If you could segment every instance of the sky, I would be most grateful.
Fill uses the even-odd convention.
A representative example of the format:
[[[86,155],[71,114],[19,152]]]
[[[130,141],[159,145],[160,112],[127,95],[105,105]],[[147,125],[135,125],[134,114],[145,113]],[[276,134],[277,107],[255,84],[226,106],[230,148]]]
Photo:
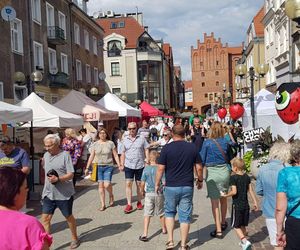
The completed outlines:
[[[264,0],[89,0],[88,5],[88,12],[91,16],[95,12],[99,11],[103,12],[111,10],[119,14],[139,11],[143,13],[144,25],[149,27],[149,34],[155,39],[163,39],[164,43],[170,43],[173,50],[174,64],[181,66],[183,80],[191,80],[191,46],[196,47],[197,39],[203,42],[205,31],[208,35],[214,32],[215,38],[221,38],[223,45],[228,41],[229,46],[239,46],[246,38],[246,32],[253,18],[259,10],[264,4]]]

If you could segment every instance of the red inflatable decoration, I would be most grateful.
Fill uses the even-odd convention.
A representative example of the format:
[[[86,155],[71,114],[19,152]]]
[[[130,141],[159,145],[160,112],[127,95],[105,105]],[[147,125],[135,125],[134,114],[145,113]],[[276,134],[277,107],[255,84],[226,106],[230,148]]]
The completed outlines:
[[[244,106],[243,108],[242,104],[238,103],[235,103],[229,107],[229,110],[230,116],[233,120],[237,120],[241,117],[243,116],[244,110]]]
[[[217,113],[220,119],[224,119],[226,117],[227,113],[227,112],[226,108],[222,107],[220,108],[219,109]]]
[[[292,82],[288,83],[284,83],[279,86],[276,93],[276,102],[275,104],[277,112],[282,121],[288,124],[293,124],[297,122],[298,122],[299,118],[300,110],[300,83],[298,82]]]

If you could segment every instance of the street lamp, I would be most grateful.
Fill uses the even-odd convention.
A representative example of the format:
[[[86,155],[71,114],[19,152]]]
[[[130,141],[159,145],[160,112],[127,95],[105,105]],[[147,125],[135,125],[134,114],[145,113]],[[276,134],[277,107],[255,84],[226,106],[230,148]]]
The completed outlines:
[[[285,12],[287,16],[298,24],[297,27],[300,27],[300,0],[286,0],[285,5]]]
[[[140,103],[141,105],[141,100],[137,99],[133,101],[135,102],[133,103],[135,103],[137,108],[139,108]]]
[[[126,102],[127,100],[127,96],[126,95],[122,95],[121,98],[122,101]]]
[[[94,87],[92,87],[89,91],[91,95],[98,95],[99,91],[98,92],[98,88]]]
[[[256,67],[256,72],[259,74],[257,75],[256,76],[255,71],[253,66],[250,67],[248,73],[248,77],[247,74],[247,66],[243,64],[238,64],[235,68],[235,74],[241,77],[242,78],[248,78],[249,76],[251,86],[250,99],[251,110],[252,122],[252,128],[255,129],[255,119],[254,100],[254,81],[255,79],[264,77],[264,75],[268,72],[269,68],[268,64],[261,64]]]

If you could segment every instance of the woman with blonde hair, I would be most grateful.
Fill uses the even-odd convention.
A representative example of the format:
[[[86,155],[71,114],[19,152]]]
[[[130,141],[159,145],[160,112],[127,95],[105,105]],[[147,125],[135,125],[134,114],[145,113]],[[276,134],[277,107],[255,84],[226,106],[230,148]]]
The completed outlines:
[[[275,216],[276,198],[276,194],[277,180],[279,171],[285,167],[289,163],[290,159],[290,144],[283,142],[277,142],[270,148],[269,158],[269,162],[260,167],[258,173],[256,184],[256,194],[263,196],[262,204],[262,208],[263,214],[266,220],[266,225],[269,233],[270,243],[276,250],[283,249],[282,247],[278,247],[276,241],[276,223]]]
[[[223,125],[219,122],[215,121],[212,125],[208,133],[208,138],[204,142],[200,154],[203,164],[206,170],[206,183],[208,195],[207,196],[211,199],[212,213],[215,221],[216,229],[210,233],[211,237],[215,237],[221,239],[224,237],[222,232],[226,229],[228,225],[226,221],[227,203],[227,198],[221,197],[221,193],[227,193],[229,186],[230,170],[228,167],[229,160],[228,153],[229,142],[224,138],[225,133]],[[219,208],[219,204],[221,205],[221,209]]]
[[[87,167],[91,165],[92,162],[97,164],[97,178],[99,185],[99,192],[101,204],[99,211],[103,211],[106,209],[105,200],[105,188],[109,194],[109,205],[113,207],[114,200],[113,191],[111,182],[113,173],[113,156],[119,168],[120,163],[117,151],[114,143],[110,139],[108,132],[105,128],[101,128],[98,134],[99,140],[94,143],[91,152],[90,156],[87,163]]]

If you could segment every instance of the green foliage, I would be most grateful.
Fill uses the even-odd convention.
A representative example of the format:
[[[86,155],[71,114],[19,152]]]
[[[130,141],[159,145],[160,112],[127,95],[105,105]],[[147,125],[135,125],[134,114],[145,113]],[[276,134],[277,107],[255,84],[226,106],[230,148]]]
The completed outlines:
[[[252,151],[248,151],[243,155],[243,159],[245,163],[245,169],[247,173],[250,173],[250,167],[253,155],[253,151],[251,150]]]

